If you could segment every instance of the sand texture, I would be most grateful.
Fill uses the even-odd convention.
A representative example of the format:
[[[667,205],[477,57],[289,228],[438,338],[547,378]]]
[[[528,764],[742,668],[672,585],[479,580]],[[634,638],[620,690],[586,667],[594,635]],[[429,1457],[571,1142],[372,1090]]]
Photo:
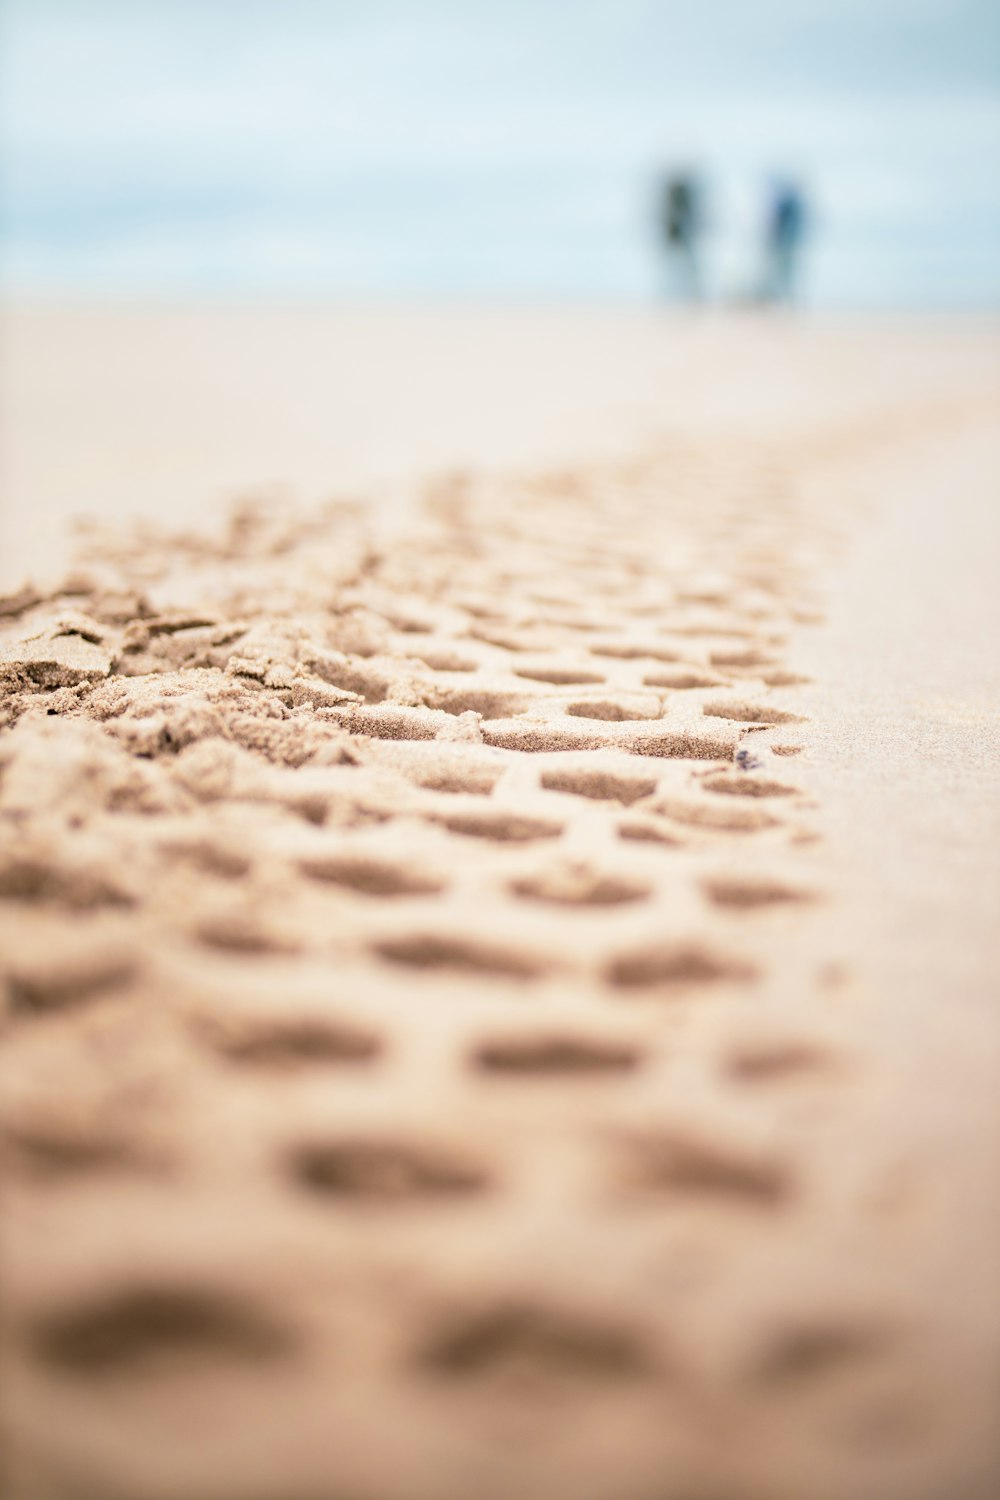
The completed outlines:
[[[987,778],[964,793],[960,763],[928,781],[950,812],[941,839],[944,894],[893,897],[879,818],[905,771],[910,716],[866,657],[880,627],[865,600],[925,598],[919,568],[890,581],[907,520],[879,522],[878,496],[939,491],[965,456],[965,514],[989,517],[996,430],[981,388],[926,401],[773,434],[682,433],[572,466],[443,474],[390,526],[358,497],[306,508],[247,501],[216,529],[119,528],[98,537],[56,586],[15,588],[0,600],[0,1142],[3,1156],[4,1424],[11,1500],[952,1500],[987,1500],[1000,1482],[995,1420],[999,1383],[996,995],[985,905],[958,903],[948,832],[967,815],[979,891],[996,895],[997,865],[983,793],[997,745],[997,714],[980,704],[962,752]],[[955,960],[934,925],[939,908],[955,917]],[[874,551],[850,572],[851,538],[868,530]],[[989,520],[968,546],[982,560],[996,536]],[[956,589],[968,554],[957,546],[946,582]],[[894,936],[865,931],[879,911]]]

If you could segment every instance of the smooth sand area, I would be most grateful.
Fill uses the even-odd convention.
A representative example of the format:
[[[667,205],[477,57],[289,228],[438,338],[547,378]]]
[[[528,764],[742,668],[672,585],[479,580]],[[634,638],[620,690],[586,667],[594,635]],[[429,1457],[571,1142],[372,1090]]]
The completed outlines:
[[[8,310],[4,378],[5,551],[0,623],[0,1140],[6,1174],[0,1265],[7,1304],[0,1409],[12,1500],[873,1500],[992,1500],[1000,1484],[995,1402],[1000,1361],[1000,991],[995,930],[1000,897],[1000,368],[996,329],[951,323],[567,312],[119,309]],[[103,520],[67,576],[70,516],[89,509]]]
[[[663,434],[780,436],[834,430],[883,417],[990,396],[998,381],[996,340],[970,322],[762,319],[754,314],[687,316],[647,310],[399,309],[110,306],[8,306],[0,315],[0,587],[65,565],[71,518],[90,514],[106,519],[141,517],[176,525],[209,523],[234,496],[276,491],[309,503],[358,485],[391,487],[453,467],[549,464],[618,456]]]

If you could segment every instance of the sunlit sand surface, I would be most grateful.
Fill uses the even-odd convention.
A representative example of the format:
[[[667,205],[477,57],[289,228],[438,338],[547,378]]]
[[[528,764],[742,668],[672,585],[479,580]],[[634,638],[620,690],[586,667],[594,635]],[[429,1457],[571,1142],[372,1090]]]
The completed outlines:
[[[341,1500],[988,1500],[1000,1482],[994,1407],[1000,1340],[1000,1031],[994,926],[1000,887],[999,378],[994,331],[970,325],[571,313],[25,309],[8,314],[5,595],[0,600],[0,1128],[7,1183],[0,1246],[7,1311],[1,1413],[15,1500]],[[70,519],[96,513],[71,560]]]

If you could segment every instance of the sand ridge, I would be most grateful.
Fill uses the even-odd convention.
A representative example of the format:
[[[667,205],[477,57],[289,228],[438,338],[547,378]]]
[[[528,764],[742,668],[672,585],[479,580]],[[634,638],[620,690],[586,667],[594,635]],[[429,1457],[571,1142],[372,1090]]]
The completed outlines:
[[[836,1149],[847,1127],[866,1121],[866,1044],[837,1000],[845,981],[803,939],[829,893],[796,643],[822,619],[821,568],[840,545],[837,517],[816,508],[807,481],[827,456],[807,443],[666,441],[625,461],[510,476],[453,475],[430,484],[415,523],[386,543],[352,502],[301,515],[245,504],[220,535],[107,537],[54,594],[8,598],[0,627],[0,930],[6,1011],[0,1093],[7,1204],[9,1432],[17,1500],[278,1500],[564,1496],[579,1500],[917,1499],[985,1493],[978,1408],[949,1384],[895,1262],[902,1187],[876,1152]]]

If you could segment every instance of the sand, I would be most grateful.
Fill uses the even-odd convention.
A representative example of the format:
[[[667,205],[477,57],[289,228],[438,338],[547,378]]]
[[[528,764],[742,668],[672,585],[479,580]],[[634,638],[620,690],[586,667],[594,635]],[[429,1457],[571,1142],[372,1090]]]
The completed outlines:
[[[5,1170],[3,1427],[15,1500],[613,1500],[987,1500],[1000,1482],[995,1416],[1000,1354],[1000,1032],[993,929],[1000,887],[997,363],[992,329],[557,315],[33,311],[18,314],[9,369],[10,592],[0,601],[0,1129]],[[69,564],[68,514],[102,500],[110,521]],[[360,392],[350,371],[374,341],[385,358]],[[76,364],[95,332],[106,363],[89,383]],[[220,396],[199,427],[194,365]],[[257,489],[225,515],[212,495]],[[134,413],[115,439],[132,369]]]

